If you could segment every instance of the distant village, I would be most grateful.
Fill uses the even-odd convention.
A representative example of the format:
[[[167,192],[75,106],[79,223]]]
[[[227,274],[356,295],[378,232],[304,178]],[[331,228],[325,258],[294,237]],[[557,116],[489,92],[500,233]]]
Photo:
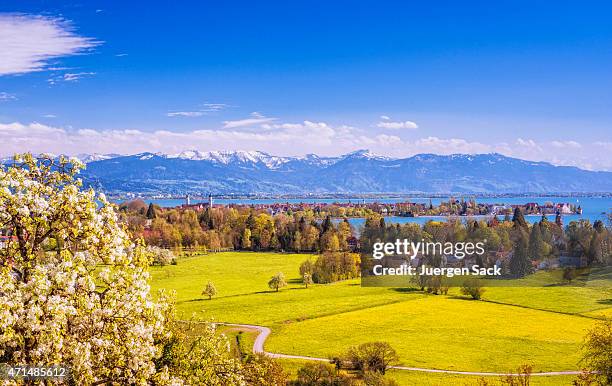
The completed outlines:
[[[363,217],[367,214],[377,213],[383,216],[413,217],[430,216],[511,216],[515,209],[519,208],[524,215],[561,215],[582,214],[582,206],[569,203],[559,203],[547,202],[542,205],[532,202],[521,204],[478,203],[473,199],[466,200],[462,198],[457,199],[452,198],[447,201],[443,201],[438,205],[433,205],[431,198],[429,203],[405,202],[390,203],[366,202],[364,199],[344,202],[323,203],[293,202],[255,203],[244,204],[238,203],[216,204],[220,206],[239,208],[251,208],[256,210],[265,211],[270,215],[285,214],[303,211],[312,211],[316,214],[321,213],[335,217]],[[187,194],[184,204],[180,206],[198,211],[213,207],[214,199],[210,194],[206,202],[191,203],[191,197]]]

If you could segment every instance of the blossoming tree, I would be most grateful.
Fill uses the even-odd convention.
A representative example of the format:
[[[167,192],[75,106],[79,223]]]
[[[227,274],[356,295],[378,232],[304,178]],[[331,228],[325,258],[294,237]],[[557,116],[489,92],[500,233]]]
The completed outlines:
[[[180,368],[182,362],[159,360],[176,346],[167,318],[171,309],[162,293],[156,302],[151,298],[147,269],[149,258],[144,247],[131,241],[112,206],[102,194],[96,195],[93,190],[82,190],[76,175],[83,166],[78,160],[45,156],[38,158],[26,154],[16,156],[11,164],[0,167],[0,231],[12,237],[0,249],[0,362],[26,365],[69,365],[75,384],[164,384],[189,382],[189,374]],[[224,373],[220,375],[210,371],[208,384],[243,384],[238,365],[232,359],[219,352],[225,349],[224,343],[216,338],[212,329],[204,343],[212,346],[201,348],[202,355],[190,362],[189,366],[207,369],[207,363],[216,366],[223,362]]]

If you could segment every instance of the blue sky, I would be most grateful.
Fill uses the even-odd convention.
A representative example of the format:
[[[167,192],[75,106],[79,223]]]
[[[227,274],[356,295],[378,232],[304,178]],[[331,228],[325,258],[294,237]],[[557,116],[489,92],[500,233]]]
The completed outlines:
[[[3,1],[0,5],[0,143],[0,156],[17,151],[88,153],[159,151],[171,153],[193,148],[200,150],[262,150],[277,155],[338,154],[362,148],[396,157],[428,152],[443,154],[497,152],[516,157],[612,171],[612,5],[605,2],[326,2],[115,2]]]

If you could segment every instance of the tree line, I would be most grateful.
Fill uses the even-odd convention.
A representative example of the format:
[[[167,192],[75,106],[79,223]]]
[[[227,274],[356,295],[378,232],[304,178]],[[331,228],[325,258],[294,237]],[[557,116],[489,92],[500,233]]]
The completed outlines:
[[[175,248],[204,248],[212,250],[227,248],[239,250],[305,252],[336,251],[349,251],[349,241],[355,232],[347,220],[333,221],[331,214],[320,220],[313,210],[309,210],[278,214],[273,216],[265,210],[248,207],[229,207],[207,208],[198,211],[190,208],[161,208],[152,204],[146,205],[141,199],[120,204],[119,212],[129,229],[136,238],[143,238],[148,245],[154,245],[170,249]]]

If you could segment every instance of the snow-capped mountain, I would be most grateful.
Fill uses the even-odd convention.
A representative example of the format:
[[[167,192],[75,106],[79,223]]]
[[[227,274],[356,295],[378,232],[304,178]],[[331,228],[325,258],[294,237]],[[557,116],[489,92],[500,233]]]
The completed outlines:
[[[340,160],[347,158],[360,158],[380,160],[390,160],[391,158],[375,154],[367,150],[359,150],[336,157],[322,157],[315,154],[310,154],[300,157],[274,156],[261,151],[201,151],[195,150],[186,150],[179,153],[170,154],[145,152],[132,155],[130,157],[138,157],[142,160],[150,159],[155,156],[170,159],[179,159],[197,161],[207,161],[214,163],[227,165],[234,164],[242,164],[249,165],[261,164],[271,169],[276,169],[284,164],[292,162],[302,162],[313,165],[330,165]],[[75,157],[85,163],[104,160],[121,157],[125,157],[125,155],[115,154],[104,154],[95,153],[91,154],[79,154]]]
[[[121,155],[117,154],[102,154],[95,153],[91,154],[79,154],[75,157],[77,158],[81,161],[86,164],[91,162],[104,160],[118,157]]]
[[[266,153],[258,151],[214,151],[202,152],[195,150],[188,150],[177,154],[167,155],[166,158],[177,158],[198,161],[209,161],[227,165],[232,163],[251,164],[256,164],[260,163],[271,169],[276,168],[292,159],[289,157],[280,157],[272,156]]]
[[[421,154],[401,159],[378,156],[364,149],[337,157],[322,157],[312,154],[301,157],[280,157],[257,151],[219,151],[203,152],[192,150],[176,154],[142,153],[128,156],[106,155],[90,161],[82,175],[88,184],[113,192],[158,193],[182,194],[186,192],[224,194],[234,193],[291,194],[324,193],[410,193],[415,192],[438,193],[462,192],[479,193],[523,193],[612,192],[612,173],[588,171],[573,167],[555,166],[545,162],[526,161],[497,154],[449,155]]]

